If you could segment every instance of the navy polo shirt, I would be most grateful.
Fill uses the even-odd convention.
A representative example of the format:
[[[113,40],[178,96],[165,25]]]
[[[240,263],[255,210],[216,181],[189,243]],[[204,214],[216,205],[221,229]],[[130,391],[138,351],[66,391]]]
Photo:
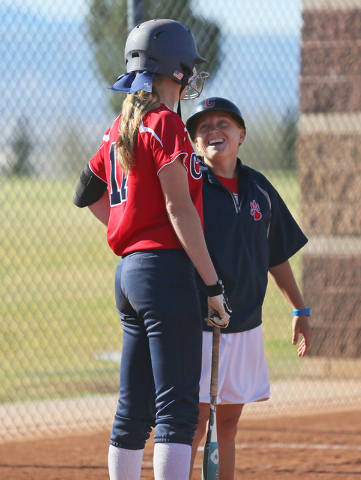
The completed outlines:
[[[232,306],[232,313],[230,323],[226,329],[222,329],[222,333],[234,333],[254,329],[262,323],[262,308],[267,286],[269,268],[283,263],[304,246],[308,241],[278,193],[265,176],[255,170],[244,165],[239,161],[238,205],[231,191],[224,187],[211,170],[202,162],[203,186],[203,208],[205,237],[209,252],[218,275],[224,284],[226,293]],[[204,283],[197,273],[197,284],[199,289],[203,319],[207,317],[207,296]],[[204,323],[203,329],[207,331],[213,330]]]

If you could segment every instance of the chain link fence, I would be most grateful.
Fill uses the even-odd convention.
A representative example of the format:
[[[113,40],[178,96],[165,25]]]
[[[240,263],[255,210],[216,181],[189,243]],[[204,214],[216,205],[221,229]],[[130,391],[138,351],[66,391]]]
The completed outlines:
[[[0,5],[0,267],[0,439],[52,431],[98,427],[110,428],[117,400],[122,331],[113,296],[113,279],[118,258],[108,248],[105,228],[87,211],[77,209],[71,201],[81,168],[96,151],[104,133],[119,111],[123,96],[107,89],[124,70],[122,54],[127,34],[127,0],[70,0],[47,2],[43,0],[1,0]],[[195,34],[200,54],[210,59],[209,68],[211,76],[202,96],[224,96],[239,106],[246,120],[247,138],[239,153],[244,163],[263,172],[272,181],[311,242],[290,261],[308,304],[313,307],[314,342],[309,358],[299,359],[291,340],[291,308],[270,281],[265,303],[263,324],[273,399],[262,405],[248,406],[249,415],[267,410],[285,414],[301,407],[310,409],[360,405],[361,391],[361,212],[361,96],[360,83],[361,1],[305,0],[302,5],[297,0],[224,0],[221,5],[213,0],[144,2],[144,18],[173,18],[187,24]],[[182,103],[183,119],[188,117],[197,100]]]

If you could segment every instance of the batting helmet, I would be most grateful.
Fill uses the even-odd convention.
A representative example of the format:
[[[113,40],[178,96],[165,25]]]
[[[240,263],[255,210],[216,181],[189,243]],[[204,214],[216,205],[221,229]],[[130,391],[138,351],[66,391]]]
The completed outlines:
[[[144,71],[161,74],[171,78],[177,83],[183,85],[188,85],[189,80],[194,74],[193,70],[196,64],[208,62],[198,54],[194,37],[191,31],[185,26],[179,22],[169,19],[153,19],[140,24],[131,31],[128,37],[125,47],[125,60],[127,68],[127,72],[135,72]]]
[[[217,97],[211,97],[198,103],[191,113],[191,114],[186,123],[187,129],[193,141],[194,140],[195,130],[197,123],[202,116],[204,114],[210,111],[221,111],[226,113],[233,117],[237,124],[246,131],[245,122],[239,109],[235,104],[228,100],[223,98]]]

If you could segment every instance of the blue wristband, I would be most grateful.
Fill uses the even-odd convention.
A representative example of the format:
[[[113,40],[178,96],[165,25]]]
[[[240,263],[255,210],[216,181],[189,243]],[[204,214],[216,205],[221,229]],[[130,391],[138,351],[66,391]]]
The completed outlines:
[[[311,312],[311,308],[309,306],[308,308],[299,310],[292,310],[293,317],[294,316],[302,316],[302,315],[306,316],[310,316]]]

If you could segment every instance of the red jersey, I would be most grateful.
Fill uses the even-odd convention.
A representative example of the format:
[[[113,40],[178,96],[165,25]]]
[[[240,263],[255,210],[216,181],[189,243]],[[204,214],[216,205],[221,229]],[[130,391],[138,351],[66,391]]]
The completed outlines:
[[[179,155],[183,155],[183,163],[186,169],[188,178],[190,195],[199,215],[203,226],[202,201],[202,175],[197,157],[190,143],[185,126],[178,115],[163,104],[156,109],[149,112],[144,116],[138,132],[137,139],[133,149],[134,164],[127,178],[117,160],[116,142],[118,138],[120,115],[104,135],[103,140],[96,155],[90,160],[89,165],[94,174],[107,183],[111,208],[107,232],[108,242],[113,251],[119,256],[136,250],[155,249],[182,248],[177,236],[169,220],[165,205],[164,197],[158,175],[161,169],[174,161]]]

